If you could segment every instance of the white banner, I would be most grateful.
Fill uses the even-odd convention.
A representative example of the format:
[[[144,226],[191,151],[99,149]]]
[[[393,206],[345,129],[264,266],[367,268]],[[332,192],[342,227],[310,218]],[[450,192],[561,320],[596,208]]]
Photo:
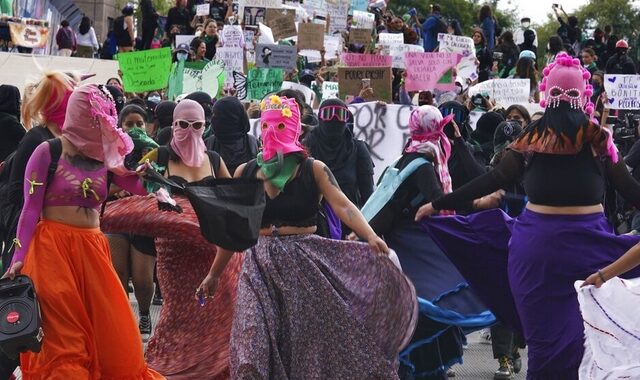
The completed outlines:
[[[605,91],[607,96],[606,107],[612,109],[635,110],[640,109],[640,75],[622,75],[606,74],[604,80]]]
[[[471,97],[476,94],[481,93],[487,93],[492,101],[493,100],[503,107],[507,107],[514,104],[529,104],[530,92],[530,79],[494,79],[492,80],[485,81],[469,88],[469,96]]]

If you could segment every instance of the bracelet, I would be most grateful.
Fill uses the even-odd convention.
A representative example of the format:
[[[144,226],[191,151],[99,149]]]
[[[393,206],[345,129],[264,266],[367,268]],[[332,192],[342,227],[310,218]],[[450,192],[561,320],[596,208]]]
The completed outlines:
[[[606,280],[601,270],[599,269],[598,271],[597,269],[597,273],[601,281],[604,283],[606,282]]]

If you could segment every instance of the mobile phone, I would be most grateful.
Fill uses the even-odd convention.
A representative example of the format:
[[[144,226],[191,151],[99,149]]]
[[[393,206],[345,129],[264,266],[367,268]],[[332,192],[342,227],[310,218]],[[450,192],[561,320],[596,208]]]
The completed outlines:
[[[364,89],[370,87],[371,82],[370,78],[364,78],[361,80],[362,84],[362,88]]]

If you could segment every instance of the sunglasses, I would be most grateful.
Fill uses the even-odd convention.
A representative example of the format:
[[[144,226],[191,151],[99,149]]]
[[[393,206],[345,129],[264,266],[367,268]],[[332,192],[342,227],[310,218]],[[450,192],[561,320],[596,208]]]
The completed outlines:
[[[181,128],[185,129],[191,127],[192,127],[197,130],[203,128],[205,124],[205,121],[196,121],[190,122],[186,120],[176,120],[177,125]]]
[[[347,122],[349,119],[350,113],[348,109],[344,107],[340,106],[327,106],[320,109],[318,113],[319,119],[323,121],[329,121],[335,118],[341,122]]]
[[[125,127],[130,128],[138,127],[139,128],[143,128],[145,125],[144,121],[130,121],[124,123]]]

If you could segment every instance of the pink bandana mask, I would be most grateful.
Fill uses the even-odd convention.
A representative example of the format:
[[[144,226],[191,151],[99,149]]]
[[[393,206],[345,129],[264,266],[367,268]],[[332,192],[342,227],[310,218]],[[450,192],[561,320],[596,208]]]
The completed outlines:
[[[63,128],[67,108],[70,97],[73,91],[65,89],[61,100],[57,99],[57,94],[53,94],[47,103],[43,108],[42,115],[47,122],[51,122],[56,123],[59,128]]]
[[[571,57],[564,52],[557,55],[555,62],[548,65],[543,71],[543,78],[538,89],[545,92],[545,99],[540,102],[541,107],[555,108],[559,106],[560,101],[564,101],[570,104],[571,108],[576,109],[583,109],[587,115],[591,116],[594,111],[594,105],[589,101],[593,93],[593,88],[588,82],[591,76],[589,72],[582,67],[579,60]]]
[[[260,122],[262,133],[261,138],[263,143],[262,156],[264,161],[268,161],[276,157],[278,153],[282,153],[283,155],[305,151],[299,142],[299,138],[301,133],[300,112],[297,104],[294,99],[273,95],[266,100],[263,100],[260,105],[261,111],[261,118]]]
[[[200,104],[193,100],[185,99],[178,103],[173,113],[172,138],[170,145],[171,147],[185,165],[191,167],[200,167],[204,161],[206,151],[206,147],[203,139],[204,125],[195,130],[191,124],[186,128],[181,127],[179,121],[194,122],[201,122],[204,124],[205,116],[204,110]]]
[[[114,102],[108,90],[103,85],[87,84],[75,89],[69,99],[62,135],[66,138],[85,156],[104,163],[106,168],[115,174],[121,175],[132,174],[124,167],[124,157],[133,150],[133,142],[129,136],[117,127],[117,115]]]

